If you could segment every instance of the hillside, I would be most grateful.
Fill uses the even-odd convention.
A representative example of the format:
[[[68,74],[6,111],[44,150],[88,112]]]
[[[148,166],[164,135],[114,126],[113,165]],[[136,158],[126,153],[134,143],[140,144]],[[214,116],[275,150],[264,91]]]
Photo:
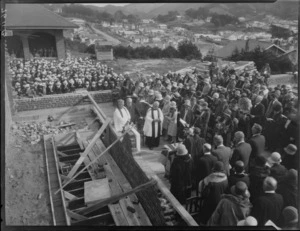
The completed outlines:
[[[270,14],[279,17],[283,19],[289,19],[298,20],[299,1],[280,0],[274,3],[210,3],[160,3],[156,4],[138,3],[129,4],[125,6],[116,6],[108,5],[104,7],[90,6],[86,6],[95,10],[104,11],[113,14],[118,10],[122,10],[124,14],[134,14],[138,15],[143,18],[154,17],[158,16],[160,14],[166,14],[170,11],[177,11],[182,14],[188,9],[196,9],[202,7],[213,13],[234,15],[238,17],[242,16],[246,16],[255,17],[258,13]]]

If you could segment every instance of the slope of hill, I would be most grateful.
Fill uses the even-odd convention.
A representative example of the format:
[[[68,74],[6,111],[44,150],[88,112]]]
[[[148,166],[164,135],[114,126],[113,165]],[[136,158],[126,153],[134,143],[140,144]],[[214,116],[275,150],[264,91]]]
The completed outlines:
[[[226,14],[233,15],[238,17],[243,16],[247,16],[254,17],[259,13],[265,13],[269,14],[285,19],[298,19],[299,1],[280,0],[273,3],[208,3],[159,3],[155,4],[141,3],[137,3],[129,4],[125,6],[116,6],[108,5],[104,7],[88,6],[89,7],[96,10],[103,11],[114,14],[117,10],[122,10],[124,14],[136,14],[143,18],[151,17],[155,17],[161,14],[163,15],[168,13],[170,11],[177,11],[180,13],[184,13],[188,9],[196,9],[202,7],[212,12],[220,14]]]

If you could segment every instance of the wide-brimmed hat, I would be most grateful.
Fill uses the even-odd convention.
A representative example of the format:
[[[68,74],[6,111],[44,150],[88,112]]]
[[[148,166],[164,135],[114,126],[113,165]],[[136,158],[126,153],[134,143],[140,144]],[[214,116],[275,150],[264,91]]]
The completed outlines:
[[[148,93],[148,95],[154,95],[154,90],[152,89],[150,89]]]
[[[233,195],[238,196],[246,196],[248,188],[246,183],[242,181],[238,181],[235,185],[232,186],[230,190]]]
[[[239,221],[237,224],[237,226],[257,226],[258,224],[257,220],[253,217],[251,216],[249,216],[243,220]]]
[[[156,100],[163,100],[163,98],[161,94],[159,94],[161,93],[157,94]]]
[[[283,217],[286,224],[297,224],[298,222],[298,211],[295,207],[291,206],[288,206],[284,208],[282,212]]]
[[[177,105],[175,101],[171,101],[170,106],[170,108],[175,108],[176,110],[177,106]]]
[[[284,148],[284,150],[287,154],[292,155],[294,155],[296,153],[297,149],[297,147],[293,144],[289,144],[288,146]]]
[[[185,100],[185,101],[184,105],[189,106],[191,106],[191,104],[190,100]]]
[[[186,148],[184,144],[178,144],[177,148],[176,149],[177,151],[176,155],[181,156],[188,154],[188,150]]]
[[[272,164],[276,163],[280,163],[282,162],[281,155],[277,152],[273,152],[269,158],[267,159],[268,163]]]

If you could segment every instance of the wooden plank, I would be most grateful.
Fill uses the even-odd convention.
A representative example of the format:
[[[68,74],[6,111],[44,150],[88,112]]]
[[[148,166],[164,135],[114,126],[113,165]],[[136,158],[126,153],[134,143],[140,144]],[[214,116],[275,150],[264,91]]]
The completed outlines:
[[[86,157],[89,153],[91,149],[104,131],[109,123],[110,123],[110,119],[107,119],[103,125],[101,127],[97,133],[93,138],[89,145],[85,150],[81,156],[77,161],[76,163],[71,170],[67,176],[70,178],[72,178]]]
[[[153,175],[152,178],[156,181],[158,186],[160,190],[166,198],[171,204],[172,206],[186,223],[187,223],[188,226],[198,226],[197,222],[193,219],[193,218],[179,202],[173,195],[160,179],[155,175]]]
[[[48,188],[50,200],[50,204],[52,217],[54,227],[56,225],[56,221],[54,213],[55,213],[54,208],[53,200],[51,190],[51,180],[50,175],[48,169],[49,169],[48,158],[47,147],[46,142],[49,140],[45,140],[45,135],[44,137],[44,141],[45,155],[46,159],[45,157],[46,167],[48,183]]]
[[[76,139],[82,151],[84,148],[83,143],[81,142],[83,142],[80,135],[78,131],[74,134],[76,135]]]
[[[123,190],[124,191],[128,191],[132,189],[131,185],[129,183],[124,175],[121,170],[111,156],[112,155],[106,155],[105,157],[111,168],[116,179]],[[135,203],[138,202],[138,198],[137,198],[136,194],[131,194],[130,196],[129,194],[130,204],[131,205],[133,205],[138,215],[138,219],[141,225],[144,226],[150,226],[152,225],[150,220],[147,215],[140,203]]]
[[[93,98],[88,92],[87,95],[97,110],[95,110],[99,112],[98,114],[96,111],[96,113],[102,121],[106,120],[106,116],[104,112],[103,114],[103,112],[99,107],[98,105]]]
[[[108,178],[112,180],[110,181],[109,182],[112,192],[112,195],[117,195],[123,192],[121,188],[117,182],[115,178],[109,165],[108,164],[104,166],[104,168]],[[118,204],[120,208],[120,213],[121,211],[124,217],[124,218],[128,224],[128,225],[132,226],[133,224],[138,225],[138,220],[134,218],[133,214],[128,214],[130,213],[127,209],[125,199],[120,199],[118,203],[116,204]],[[114,204],[109,204],[109,208],[112,206],[116,205]],[[113,213],[111,214],[115,215],[117,214]],[[116,218],[119,219],[117,216]],[[113,218],[115,219],[115,217]]]
[[[67,191],[63,190],[65,198],[71,201],[74,200],[79,199],[79,198],[72,194]]]
[[[57,150],[56,152],[59,156],[63,157],[67,157],[70,156],[62,152]]]
[[[53,137],[51,138],[52,142],[52,146],[53,150],[56,163],[57,176],[59,181],[59,186],[62,187],[62,183],[60,178],[59,175],[60,175],[59,170],[59,162],[57,158],[56,151],[56,147],[55,142]],[[61,197],[63,205],[63,209],[65,217],[66,223],[69,227],[70,224],[70,220],[67,214],[66,207],[66,205],[62,191],[61,192]]]
[[[59,192],[60,191],[74,179],[82,172],[86,169],[91,165],[97,161],[99,157],[100,158],[103,155],[120,140],[132,129],[130,127],[126,132],[121,135],[123,136],[119,136],[118,139],[115,140],[110,146],[106,148],[106,150],[96,157],[98,158],[91,162],[90,163],[90,164],[85,167],[76,174],[75,175],[72,179],[71,179],[59,189],[55,192],[55,194]]]
[[[70,210],[67,210],[68,215],[72,218],[78,221],[87,220],[88,218],[82,215],[76,213]]]
[[[82,214],[85,215],[90,213],[103,207],[120,200],[121,199],[129,195],[143,190],[151,186],[155,185],[156,181],[152,180],[148,182],[137,187],[136,187],[133,189],[123,193],[120,193],[109,198],[101,201],[89,207],[82,211]],[[106,166],[104,167],[109,167],[107,166]]]

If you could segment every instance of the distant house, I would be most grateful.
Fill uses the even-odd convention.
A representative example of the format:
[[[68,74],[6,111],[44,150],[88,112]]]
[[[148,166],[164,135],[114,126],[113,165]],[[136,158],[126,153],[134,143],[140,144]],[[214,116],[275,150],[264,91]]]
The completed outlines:
[[[110,25],[110,23],[108,22],[103,21],[101,24],[103,27],[109,27]]]
[[[150,23],[150,19],[142,19],[141,21],[143,22],[141,23],[148,24]]]
[[[161,40],[161,38],[159,37],[153,37],[152,40],[154,42],[160,42]]]
[[[85,20],[77,18],[68,18],[71,22],[75,24],[80,26],[84,26],[85,24]]]
[[[208,17],[204,20],[207,22],[211,22],[212,17]]]
[[[130,39],[135,43],[140,43],[142,44],[149,43],[149,38],[144,36],[138,35],[133,35],[135,36],[131,36]]]
[[[153,34],[161,34],[165,33],[165,31],[161,29],[151,29],[149,32]]]
[[[127,30],[123,31],[124,38],[125,37],[129,37],[133,35],[138,35],[139,33],[139,31],[125,31]]]
[[[245,17],[240,17],[237,19],[241,22],[245,22],[246,21]]]
[[[163,30],[167,29],[167,25],[165,24],[159,24],[158,27]]]
[[[177,32],[180,32],[185,31],[185,28],[179,27],[174,27],[173,30]]]
[[[285,53],[286,51],[283,49],[269,42],[265,42],[256,40],[239,40],[231,42],[222,48],[218,50],[216,50],[215,55],[220,58],[224,58],[225,59],[231,56],[233,52],[237,49],[240,51],[243,49],[245,49],[247,41],[248,41],[248,48],[249,50],[253,50],[258,47],[259,47],[263,50],[268,50],[272,51],[275,55],[281,55]]]

